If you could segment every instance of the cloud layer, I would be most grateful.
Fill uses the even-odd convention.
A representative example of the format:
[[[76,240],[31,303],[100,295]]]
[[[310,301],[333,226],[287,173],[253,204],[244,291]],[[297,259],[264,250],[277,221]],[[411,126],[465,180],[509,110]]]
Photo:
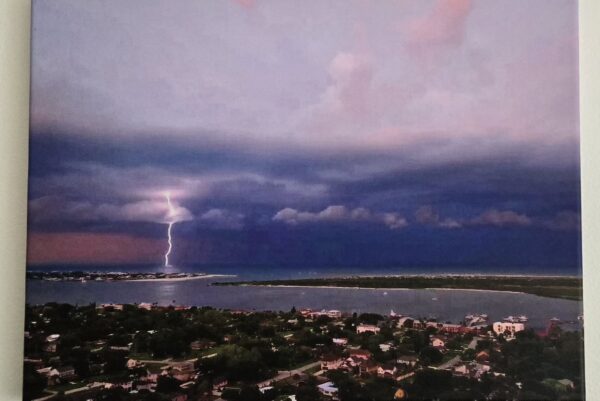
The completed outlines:
[[[361,207],[353,209],[349,209],[342,205],[331,205],[319,212],[313,212],[301,211],[291,208],[285,208],[277,212],[273,217],[273,221],[280,221],[292,225],[317,222],[357,222],[378,223],[386,225],[389,229],[398,229],[404,227],[408,224],[405,218],[394,212],[377,213],[373,213],[369,210]]]
[[[235,0],[209,3],[130,0],[55,1],[34,3],[30,164],[30,228],[34,262],[63,259],[95,262],[118,249],[68,255],[68,244],[103,240],[112,245],[127,237],[129,259],[148,261],[152,245],[164,250],[165,223],[176,219],[174,261],[184,263],[335,265],[446,265],[579,266],[579,148],[576,2],[537,0],[378,2],[375,7],[360,0],[313,2]],[[43,240],[63,250],[60,256],[43,251]],[[170,193],[175,210],[170,214],[163,194]]]

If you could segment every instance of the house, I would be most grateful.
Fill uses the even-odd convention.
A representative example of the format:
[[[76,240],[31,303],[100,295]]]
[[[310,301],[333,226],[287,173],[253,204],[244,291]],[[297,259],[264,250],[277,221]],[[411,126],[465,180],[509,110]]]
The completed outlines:
[[[324,309],[320,311],[313,311],[309,309],[304,309],[300,311],[301,314],[306,317],[317,318],[321,316],[326,316],[332,319],[338,319],[342,317],[342,315],[341,311],[337,310],[326,310]]]
[[[44,366],[44,361],[41,359],[36,359],[24,357],[24,363],[30,365],[36,369],[42,369]]]
[[[432,337],[431,340],[431,346],[439,350],[441,350],[445,349],[445,340],[439,337]]]
[[[418,356],[414,355],[402,355],[397,357],[396,362],[398,364],[404,365],[408,367],[412,367],[416,365],[418,361]]]
[[[71,366],[61,366],[63,367],[56,368],[51,370],[50,375],[51,376],[58,377],[62,383],[63,382],[69,380],[75,379],[77,376],[73,367]]]
[[[382,352],[386,352],[390,351],[393,347],[393,343],[389,342],[385,343],[383,343],[379,344],[379,347]]]
[[[333,343],[337,345],[344,346],[346,346],[348,343],[348,339],[346,338],[333,338]]]
[[[304,317],[308,317],[314,312],[310,309],[306,308],[304,309],[302,309],[298,312]]]
[[[213,391],[222,391],[224,387],[226,387],[228,384],[228,380],[224,377],[217,377],[219,378],[215,378],[213,382]]]
[[[372,357],[372,353],[370,351],[361,349],[352,349],[348,350],[348,354],[350,357],[359,358],[357,359],[367,360],[371,358]]]
[[[346,366],[351,368],[356,367],[362,364],[364,361],[363,359],[355,357],[348,357],[347,359],[346,357],[345,364]]]
[[[473,377],[478,378],[479,378],[485,373],[490,371],[491,369],[490,365],[477,363],[472,363],[473,369]]]
[[[339,369],[342,365],[344,361],[342,358],[332,355],[327,355],[321,358],[321,369],[324,370],[332,370]]]
[[[55,353],[57,350],[58,343],[60,338],[60,334],[52,334],[48,336],[47,335],[45,343],[42,348],[44,352],[51,353]]]
[[[153,383],[157,383],[159,375],[159,374],[154,372],[146,371],[146,373],[145,380],[146,380]]]
[[[187,382],[195,377],[196,373],[194,364],[195,360],[191,360],[189,361],[181,362],[172,364],[167,366],[162,370],[161,375],[165,376],[169,376],[183,382]]]
[[[265,387],[260,387],[259,390],[262,394],[265,394],[266,392],[271,390],[275,388],[272,386],[263,386]]]
[[[517,332],[525,330],[525,326],[524,323],[506,322],[495,322],[492,327],[495,334],[498,335],[502,334],[507,339],[514,339]]]
[[[396,326],[399,328],[407,327],[409,328],[413,327],[413,325],[414,319],[410,317],[406,316],[405,317],[401,317],[398,321]]]
[[[465,326],[454,324],[444,323],[439,329],[439,330],[446,333],[450,333],[454,334],[463,333],[467,332],[468,330]]]
[[[330,397],[336,397],[339,389],[334,386],[333,382],[329,381],[324,383],[317,386],[319,391],[320,392],[324,395]]]
[[[466,376],[474,378],[479,378],[485,373],[490,371],[491,367],[488,365],[476,363],[469,363],[467,364],[462,364],[454,367],[454,374],[457,375]]]
[[[480,351],[482,352],[477,353],[475,357],[475,360],[478,362],[485,362],[489,361],[489,357],[490,357],[489,353],[485,351]]]
[[[138,380],[140,381],[135,381],[133,384],[136,390],[141,391],[139,390],[143,390],[154,391],[156,387],[156,383],[151,382],[153,381],[145,380]]]
[[[420,320],[413,320],[412,324],[412,328],[417,329],[423,329],[426,327],[426,323]]]
[[[469,369],[467,364],[461,364],[456,366],[455,366],[453,371],[455,375],[458,375],[465,376],[469,373]]]
[[[396,366],[389,364],[383,364],[378,367],[377,371],[377,375],[381,377],[392,377],[396,376],[397,370]]]
[[[363,361],[358,365],[359,367],[359,375],[376,374],[378,373],[379,365],[375,361],[371,360],[365,360],[367,361]]]
[[[371,333],[376,334],[380,332],[380,328],[378,326],[367,324],[359,324],[356,329],[357,334],[366,333]]]
[[[147,310],[151,310],[153,306],[151,303],[140,303],[139,305],[138,303],[138,308]]]
[[[126,364],[128,370],[129,369],[134,369],[138,367],[142,366],[137,360],[133,359],[129,359]]]
[[[187,381],[189,382],[182,383],[179,387],[184,390],[188,390],[193,388],[195,386],[195,382],[193,381]]]
[[[124,307],[122,304],[104,303],[106,304],[102,304],[97,308],[99,309],[110,310],[114,310],[121,311],[125,308]]]
[[[38,369],[36,370],[38,374],[45,378],[47,386],[48,385],[55,385],[58,378],[58,376],[51,376],[52,368],[53,367],[46,367],[44,368]]]
[[[562,379],[557,382],[566,388],[571,390],[575,388],[574,382],[568,379]]]

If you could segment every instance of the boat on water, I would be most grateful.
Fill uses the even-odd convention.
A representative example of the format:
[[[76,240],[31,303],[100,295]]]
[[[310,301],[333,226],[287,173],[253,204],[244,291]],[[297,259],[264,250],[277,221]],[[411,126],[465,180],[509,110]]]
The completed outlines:
[[[392,317],[403,317],[403,315],[401,314],[396,313],[393,309],[392,309],[389,316]]]
[[[488,319],[488,315],[486,314],[469,314],[465,316],[465,320],[486,320]]]
[[[503,320],[503,321],[511,323],[524,323],[528,321],[528,317],[524,315],[516,316],[511,316],[513,315],[506,317]]]

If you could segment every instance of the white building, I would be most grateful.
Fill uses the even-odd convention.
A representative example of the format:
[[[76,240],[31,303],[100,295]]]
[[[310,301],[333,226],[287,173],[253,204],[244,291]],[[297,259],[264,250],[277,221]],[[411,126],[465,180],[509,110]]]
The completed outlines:
[[[336,396],[338,392],[338,388],[334,386],[333,382],[327,382],[317,386],[319,390],[322,394],[323,394],[330,397],[334,397]]]
[[[493,325],[493,331],[498,335],[503,334],[506,338],[510,338],[510,339],[514,338],[517,332],[525,330],[525,326],[524,323],[500,322],[494,322]]]
[[[333,343],[337,345],[344,346],[348,344],[348,339],[346,338],[333,338]]]
[[[356,329],[356,332],[360,334],[361,333],[365,333],[370,332],[376,334],[380,332],[380,328],[374,325],[364,324],[359,324]]]
[[[151,303],[140,303],[138,306],[138,308],[147,310],[151,310],[153,306]]]

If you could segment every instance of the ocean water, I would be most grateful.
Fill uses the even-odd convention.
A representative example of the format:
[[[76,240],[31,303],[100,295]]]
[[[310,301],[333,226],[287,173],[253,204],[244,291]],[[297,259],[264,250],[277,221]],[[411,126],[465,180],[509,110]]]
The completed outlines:
[[[526,294],[488,291],[453,290],[414,290],[398,289],[392,290],[336,288],[227,286],[210,286],[212,282],[225,281],[342,276],[347,275],[473,273],[477,271],[422,270],[396,269],[391,268],[370,270],[360,269],[303,269],[195,267],[182,269],[174,267],[166,268],[151,266],[97,266],[84,268],[72,266],[60,268],[54,266],[43,270],[123,271],[128,272],[153,271],[180,272],[200,271],[212,274],[227,274],[235,277],[175,281],[137,282],[133,281],[111,282],[60,282],[29,280],[27,284],[27,302],[31,304],[42,304],[48,302],[63,302],[82,305],[92,303],[127,303],[156,302],[161,305],[183,305],[208,306],[231,309],[284,311],[293,308],[336,309],[349,313],[373,312],[387,315],[392,309],[395,313],[418,317],[433,317],[441,321],[459,322],[469,313],[487,313],[492,321],[511,315],[526,315],[530,318],[528,326],[538,329],[543,329],[551,318],[556,317],[565,322],[565,328],[578,328],[577,317],[582,314],[582,303],[578,301],[555,299]],[[519,274],[519,272],[502,271],[503,274]],[[557,274],[544,271],[537,274]]]

